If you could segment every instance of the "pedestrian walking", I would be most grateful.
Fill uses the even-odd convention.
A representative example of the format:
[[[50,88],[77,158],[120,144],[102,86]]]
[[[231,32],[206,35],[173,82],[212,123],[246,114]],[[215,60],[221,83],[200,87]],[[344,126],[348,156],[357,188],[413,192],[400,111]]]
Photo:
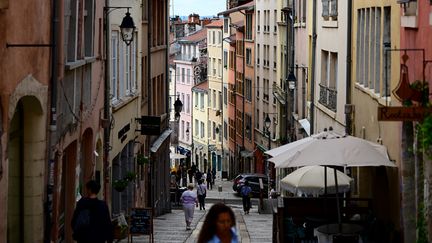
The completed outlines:
[[[191,228],[191,224],[193,220],[195,207],[199,207],[198,206],[197,194],[193,191],[195,185],[191,184],[190,183],[187,187],[188,190],[184,191],[180,199],[183,205],[183,209],[185,214],[186,230],[190,230]]]
[[[224,242],[233,243],[238,243],[239,241],[237,233],[235,226],[235,216],[233,210],[229,207],[222,203],[217,203],[212,206],[207,214],[200,232],[198,238],[198,243],[226,243]]]
[[[203,182],[203,180],[199,180],[198,183],[197,188],[197,192],[199,204],[200,210],[205,210],[205,201],[207,189],[206,185]]]
[[[208,169],[206,180],[207,182],[207,188],[210,190],[212,190],[212,183],[213,179],[212,174],[210,169]]]
[[[193,180],[192,182],[194,175],[194,171],[190,168],[188,171],[189,179],[189,183],[193,183]]]
[[[113,242],[113,226],[111,222],[110,213],[106,202],[98,199],[97,194],[101,187],[96,181],[92,180],[86,183],[86,193],[87,195],[79,200],[74,211],[71,224],[73,232],[73,239],[80,243],[91,242],[98,243]]]
[[[214,167],[212,170],[212,180],[213,178],[212,182],[213,186],[215,184],[216,174],[216,170]]]
[[[202,179],[202,174],[197,168],[195,175],[196,183]]]
[[[249,185],[248,181],[245,181],[244,185],[241,188],[241,192],[243,205],[243,209],[245,214],[249,214],[249,211],[251,207],[251,201],[250,199],[252,190],[250,186]]]

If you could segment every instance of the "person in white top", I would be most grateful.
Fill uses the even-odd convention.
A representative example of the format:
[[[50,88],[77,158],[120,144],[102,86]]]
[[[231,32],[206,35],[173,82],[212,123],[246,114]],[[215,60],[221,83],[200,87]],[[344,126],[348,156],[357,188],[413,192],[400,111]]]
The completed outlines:
[[[194,189],[194,185],[193,184],[189,184],[187,188],[189,189],[185,191],[184,191],[180,199],[183,205],[184,213],[185,211],[186,230],[190,230],[191,228],[191,224],[193,220],[194,213],[194,209],[195,205],[196,207],[198,206],[197,195],[193,190]]]

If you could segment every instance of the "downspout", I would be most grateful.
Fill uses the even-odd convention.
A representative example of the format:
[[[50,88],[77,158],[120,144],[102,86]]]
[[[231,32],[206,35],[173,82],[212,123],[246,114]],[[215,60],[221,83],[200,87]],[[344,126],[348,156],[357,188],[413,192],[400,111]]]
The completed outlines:
[[[166,84],[165,91],[166,98],[165,101],[165,107],[166,111],[165,114],[167,115],[165,124],[169,127],[170,114],[169,111],[169,101],[168,103],[169,95],[169,7],[167,2],[165,2],[166,9],[165,28],[165,38],[166,54],[165,67],[166,65],[165,84]],[[169,179],[170,169],[170,165],[166,164],[165,166],[167,179],[168,177]],[[167,206],[167,213],[171,213],[171,203],[164,202]],[[169,186],[168,182],[165,187],[166,193],[166,195],[170,195]],[[169,151],[169,146],[168,149]]]
[[[222,169],[221,174],[223,170],[222,167],[223,167],[224,163],[223,162],[225,156],[224,155],[224,115],[223,117],[224,111],[224,65],[223,65],[225,60],[224,59],[224,38],[222,38],[221,43],[221,57],[222,61],[221,80],[221,93],[222,95],[221,100],[221,104],[222,104],[220,113],[221,119],[221,124],[220,131],[222,136],[221,137],[221,159],[222,161],[220,161],[221,165],[221,169]],[[221,35],[223,36],[223,26]],[[217,163],[216,167],[219,168]],[[228,65],[228,61],[227,59],[227,63]],[[217,169],[214,170],[217,171]]]
[[[104,92],[104,122],[103,126],[104,130],[103,141],[103,147],[104,151],[103,158],[104,164],[103,162],[104,174],[104,200],[108,202],[109,194],[108,196],[109,186],[109,178],[111,178],[108,170],[109,166],[109,153],[110,147],[109,143],[110,133],[110,125],[111,121],[110,116],[110,80],[109,53],[110,33],[108,13],[109,0],[105,0],[104,17],[105,26],[104,24],[105,32],[105,76],[104,83],[105,87]]]
[[[152,36],[152,1],[148,1],[147,16],[148,32],[147,39],[148,41],[147,46],[148,50],[147,57],[147,83],[148,87],[147,92],[147,108],[148,116],[152,115],[152,101],[151,97],[152,93],[151,74],[151,58]],[[148,194],[147,192],[148,198],[148,206],[154,210],[154,205],[153,200],[154,202],[153,187],[152,189],[154,175],[153,174],[152,161],[149,164],[149,176],[147,184]],[[146,138],[147,147],[149,155],[148,158],[152,159],[150,149],[151,146],[150,135],[147,135]]]
[[[285,95],[285,105],[284,109],[285,113],[285,143],[289,143],[288,137],[289,133],[289,117],[288,112],[289,114],[288,103],[288,91],[289,93],[288,84],[288,71],[289,67],[288,60],[288,44],[289,36],[288,25],[289,13],[290,12],[286,11],[286,27],[286,31],[285,36],[286,34],[285,52],[284,50],[285,56],[285,89],[284,87]],[[287,0],[287,8],[289,8],[289,0]]]
[[[297,86],[297,84],[295,80],[294,82],[294,86],[292,90],[290,90],[288,85],[288,90],[290,91],[291,95],[290,99],[291,103],[290,106],[291,108],[289,114],[290,125],[289,132],[290,132],[289,139],[290,142],[293,142],[295,138],[295,123],[293,114],[295,111],[295,101],[296,97],[295,97]],[[294,28],[295,22],[296,13],[295,10],[295,1],[296,0],[292,1],[292,16],[291,37],[291,68],[290,72],[294,74],[295,56],[295,26]]]
[[[57,37],[58,39],[57,31],[58,17],[57,0],[52,0],[52,13],[51,26],[52,30],[51,37],[51,60],[50,99],[50,117],[49,136],[48,159],[48,178],[46,191],[45,214],[45,231],[44,242],[49,243],[51,240],[52,218],[51,215],[53,215],[53,204],[54,182],[54,173],[54,165],[56,157],[55,142],[56,144],[57,118],[57,77],[58,73],[57,62],[58,53],[57,46]]]
[[[243,122],[242,131],[242,146],[244,151],[245,149],[245,126],[244,128],[245,120],[245,76],[246,71],[245,68],[245,33],[246,23],[244,23],[243,31],[242,35],[242,39],[243,53],[242,52],[243,57],[242,66],[243,66],[242,89],[242,124]],[[242,158],[243,169],[244,171],[245,160],[246,159]],[[241,10],[240,13],[242,13]],[[246,16],[245,13],[244,16]]]
[[[315,73],[316,53],[316,40],[317,36],[316,29],[316,23],[317,19],[316,18],[317,4],[316,0],[313,0],[313,12],[312,17],[313,15],[312,28],[312,50],[311,79],[310,84],[311,82],[311,95],[310,116],[310,134],[314,134],[315,121],[314,120],[314,110],[315,90]]]
[[[346,104],[347,106],[351,106],[351,90],[352,84],[351,86],[352,62],[352,56],[351,52],[352,48],[352,37],[351,33],[352,29],[352,0],[348,0],[348,12],[347,25],[348,23],[347,30],[347,44],[346,77]],[[345,122],[346,120],[345,128],[345,132],[348,136],[349,135],[351,134],[352,126],[352,119],[351,115],[352,115],[351,109],[349,109],[348,108],[349,112],[345,111]]]

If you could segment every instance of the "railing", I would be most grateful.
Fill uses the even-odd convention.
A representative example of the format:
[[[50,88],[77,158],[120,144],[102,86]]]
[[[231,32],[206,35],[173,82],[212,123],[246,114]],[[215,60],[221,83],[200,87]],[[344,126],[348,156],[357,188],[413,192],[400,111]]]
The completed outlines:
[[[320,103],[331,110],[336,111],[337,101],[337,91],[322,84],[319,84],[320,88],[319,103]]]

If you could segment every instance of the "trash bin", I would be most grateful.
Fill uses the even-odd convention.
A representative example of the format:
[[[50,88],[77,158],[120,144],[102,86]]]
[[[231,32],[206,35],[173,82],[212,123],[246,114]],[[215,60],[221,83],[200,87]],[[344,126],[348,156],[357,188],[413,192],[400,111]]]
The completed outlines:
[[[222,192],[222,185],[218,185],[218,192]]]

